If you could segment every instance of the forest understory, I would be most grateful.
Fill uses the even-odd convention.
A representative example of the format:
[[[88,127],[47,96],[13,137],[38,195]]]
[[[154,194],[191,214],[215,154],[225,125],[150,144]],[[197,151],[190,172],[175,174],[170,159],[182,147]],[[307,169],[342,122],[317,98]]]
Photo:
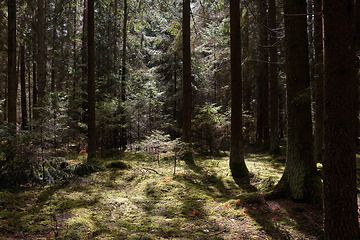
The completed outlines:
[[[235,184],[228,167],[229,157],[199,157],[195,159],[197,167],[190,168],[181,161],[175,166],[171,153],[162,153],[159,161],[140,154],[126,153],[114,158],[99,160],[100,170],[87,176],[71,178],[58,185],[42,187],[24,187],[16,189],[0,189],[0,239],[323,239],[323,217],[321,208],[307,203],[299,203],[288,199],[264,200],[263,194],[278,182],[284,169],[284,157],[275,158],[263,153],[248,153],[244,159],[251,173],[251,184],[256,187],[256,191],[242,188]],[[66,160],[71,165],[81,164],[87,156],[74,156]]]

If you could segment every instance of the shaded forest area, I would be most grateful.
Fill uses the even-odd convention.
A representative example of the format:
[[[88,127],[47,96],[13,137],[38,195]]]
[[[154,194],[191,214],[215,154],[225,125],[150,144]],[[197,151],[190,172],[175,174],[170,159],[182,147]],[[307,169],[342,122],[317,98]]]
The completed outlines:
[[[327,0],[256,0],[185,0],[181,1],[135,0],[2,0],[0,4],[0,85],[0,238],[86,239],[118,238],[141,239],[229,239],[359,239],[358,192],[356,158],[358,138],[358,83],[360,40],[360,2],[352,0],[331,1]]]

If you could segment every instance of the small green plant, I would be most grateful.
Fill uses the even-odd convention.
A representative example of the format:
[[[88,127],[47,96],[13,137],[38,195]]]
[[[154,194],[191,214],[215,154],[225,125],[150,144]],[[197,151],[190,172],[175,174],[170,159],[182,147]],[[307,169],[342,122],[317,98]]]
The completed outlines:
[[[151,135],[146,137],[146,139],[142,141],[139,145],[139,149],[146,155],[153,159],[153,160],[157,160],[159,167],[160,165],[160,160],[167,160],[172,158],[174,161],[174,175],[176,171],[177,160],[182,159],[186,152],[193,152],[192,146],[182,141],[178,138],[171,140],[170,135],[166,134],[165,135],[162,131],[154,130]]]

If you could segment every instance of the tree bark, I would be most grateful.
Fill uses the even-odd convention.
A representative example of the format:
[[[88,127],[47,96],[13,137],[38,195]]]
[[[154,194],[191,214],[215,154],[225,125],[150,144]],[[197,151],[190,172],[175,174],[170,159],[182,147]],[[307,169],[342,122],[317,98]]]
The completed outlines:
[[[183,94],[182,125],[182,137],[183,141],[189,144],[191,143],[191,126],[192,104],[192,97],[191,74],[191,56],[190,33],[190,15],[191,11],[190,6],[190,0],[183,0],[183,18],[182,22],[183,30]],[[192,155],[189,150],[185,155],[184,160],[189,164],[193,164],[193,159]]]
[[[319,178],[313,156],[312,124],[311,113],[311,100],[309,71],[308,54],[307,23],[306,9],[307,5],[306,0],[284,0],[285,27],[286,80],[287,86],[287,107],[288,129],[287,156],[286,164],[283,176],[278,185],[283,187],[292,198],[298,200],[303,200],[317,203],[321,201],[321,182]]]
[[[230,161],[230,167],[234,180],[244,179],[248,182],[249,173],[244,160],[244,154],[242,122],[242,92],[241,59],[241,36],[240,13],[240,0],[230,0],[230,31],[231,36],[230,40],[231,48],[231,138]]]
[[[22,39],[20,50],[20,72],[21,92],[21,109],[22,113],[21,117],[22,121],[21,127],[23,130],[27,130],[28,128],[27,106],[26,91],[26,83],[25,85],[26,80],[25,57],[25,51],[24,32],[23,34],[22,32],[21,41]],[[25,31],[25,15],[23,15],[21,19],[21,28],[23,32]]]
[[[269,48],[270,61],[269,70],[270,92],[270,153],[278,153],[279,149],[279,87],[277,65],[277,37],[276,26],[277,28],[276,19],[276,0],[269,0],[269,17],[268,21],[271,31],[269,35],[269,42],[270,50]]]
[[[128,11],[127,0],[124,0],[124,10],[123,27],[122,34],[123,34],[122,53],[122,73],[121,84],[121,88],[120,93],[121,91],[121,95],[120,97],[122,101],[125,101],[126,99],[126,76],[127,72],[126,65],[126,57],[127,37],[127,27],[128,15]]]
[[[262,149],[267,150],[269,147],[270,142],[269,127],[269,79],[268,56],[268,36],[266,28],[267,24],[266,7],[267,8],[266,0],[258,0],[259,12],[259,18],[260,22],[259,26],[260,44],[260,62],[259,67],[260,75],[258,81],[258,119],[257,124],[258,140],[258,144],[261,145]]]
[[[88,29],[87,33],[88,43],[88,159],[90,162],[95,158],[96,152],[96,140],[95,109],[95,52],[94,29],[94,0],[88,0]]]
[[[337,0],[339,1],[323,0],[324,27],[324,103],[324,153],[323,157],[324,185],[324,209],[325,239],[359,239],[359,228],[357,208],[356,171],[356,144],[358,117],[358,87],[356,75],[355,38],[354,0]]]
[[[46,79],[45,64],[46,66],[45,47],[45,29],[44,25],[45,21],[44,4],[44,0],[38,0],[38,14],[37,20],[38,18],[37,27],[38,46],[37,65],[37,82],[38,86],[37,99],[37,110],[34,112],[38,113],[33,117],[40,118],[38,117],[43,118],[41,115],[43,112],[45,104],[45,95]]]
[[[16,115],[17,109],[16,105],[17,95],[17,89],[18,83],[16,69],[16,43],[17,45],[16,38],[16,1],[8,0],[8,84],[7,105],[8,121],[10,129],[10,134],[15,137],[16,131]],[[8,144],[8,151],[6,157],[8,161],[12,161],[15,156],[15,148],[16,142],[14,138],[10,138]]]
[[[128,16],[128,5],[127,0],[124,0],[123,12],[123,16],[122,41],[122,64],[120,90],[120,98],[123,103],[126,99],[126,81],[127,69],[126,62],[127,50],[126,52],[127,44],[127,36],[128,28],[127,30]],[[124,151],[126,148],[127,142],[128,140],[127,131],[126,127],[124,127],[126,123],[126,118],[125,111],[123,107],[120,107],[119,113],[122,115],[121,122],[122,128],[121,126],[120,135],[120,146]]]
[[[314,0],[314,10],[315,14],[314,19],[314,48],[315,52],[314,73],[315,100],[315,127],[314,150],[314,157],[316,162],[322,162],[323,138],[323,114],[324,108],[323,85],[324,80],[323,75],[323,48],[322,39],[323,35],[322,26],[322,18],[321,14],[322,8],[322,0]]]
[[[10,126],[10,130],[12,135],[14,135],[16,131],[16,120],[17,106],[16,102],[17,98],[17,90],[18,82],[16,68],[16,43],[17,45],[16,38],[16,1],[8,0],[8,95],[7,104],[8,122]]]
[[[242,43],[243,53],[242,58],[244,61],[242,70],[243,88],[243,108],[244,112],[248,115],[250,115],[251,111],[251,87],[250,68],[250,64],[249,57],[250,59],[249,37],[249,25],[250,27],[249,19],[249,15],[247,10],[243,8],[243,11],[247,11],[246,12],[244,16],[244,22],[242,30],[242,36],[243,38]],[[244,123],[244,144],[246,144],[250,143],[250,135],[251,129],[250,130],[251,123],[250,119]]]

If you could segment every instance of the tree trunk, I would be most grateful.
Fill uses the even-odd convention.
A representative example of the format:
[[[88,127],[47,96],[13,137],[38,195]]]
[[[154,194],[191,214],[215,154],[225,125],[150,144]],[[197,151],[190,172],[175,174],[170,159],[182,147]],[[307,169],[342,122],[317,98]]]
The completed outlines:
[[[324,27],[324,99],[325,103],[324,108],[324,153],[323,157],[324,185],[324,209],[325,239],[359,239],[359,228],[357,208],[356,171],[356,144],[358,116],[358,86],[356,76],[355,37],[354,0],[337,0],[339,1],[323,0]]]
[[[190,144],[191,142],[191,125],[192,103],[192,97],[191,74],[191,56],[190,33],[190,15],[191,11],[190,6],[190,0],[184,0],[183,3],[183,64],[183,92],[182,127],[182,137],[183,141]],[[189,164],[194,164],[192,155],[189,150],[185,155],[184,160]]]
[[[10,131],[12,135],[15,135],[16,129],[16,125],[17,117],[16,119],[17,107],[16,101],[17,99],[17,89],[18,83],[16,69],[16,10],[16,1],[9,0],[8,3],[8,85],[7,104],[8,122],[10,126]],[[15,156],[10,156],[13,157]]]
[[[38,91],[37,96],[38,94],[36,115],[33,116],[37,118],[39,117],[42,118],[45,117],[38,114],[43,113],[43,112],[45,104],[45,95],[46,79],[45,64],[46,66],[45,47],[45,29],[44,24],[45,20],[44,7],[44,0],[38,0],[38,14],[37,20],[38,18],[37,27],[38,46],[37,65],[37,77]]]
[[[307,6],[306,0],[299,0],[295,1],[289,0],[284,0],[285,27],[286,80],[287,86],[287,107],[288,129],[287,158],[286,164],[283,176],[277,187],[284,187],[293,199],[309,201],[316,203],[321,202],[321,182],[319,178],[313,156],[312,124],[311,115],[311,100],[309,70],[308,55],[307,24],[306,8]]]
[[[243,179],[248,182],[249,173],[244,161],[244,148],[243,144],[242,121],[242,92],[241,59],[241,36],[240,13],[240,0],[230,0],[230,30],[231,38],[230,42],[231,46],[231,138],[230,161],[230,167],[232,175],[235,180]]]
[[[94,0],[88,0],[88,29],[87,33],[88,43],[88,159],[90,162],[95,158],[96,152],[96,136],[95,113],[95,52],[94,29]]]
[[[122,46],[122,65],[120,89],[120,98],[123,103],[126,99],[126,76],[127,72],[126,61],[126,52],[127,44],[127,36],[128,28],[127,30],[128,14],[128,7],[127,0],[124,0],[123,17],[123,26],[122,33],[123,37]],[[120,107],[119,113],[122,117],[121,120],[120,141],[120,146],[124,151],[126,148],[127,142],[128,140],[126,127],[124,127],[126,123],[126,119],[125,110],[123,107]]]
[[[277,65],[277,37],[276,26],[277,28],[276,21],[276,0],[269,0],[269,27],[271,30],[269,38],[269,44],[270,48],[269,52],[270,58],[269,72],[270,90],[270,151],[272,153],[278,153],[279,149],[279,87]]]
[[[127,37],[127,27],[128,15],[128,11],[127,0],[124,0],[124,9],[123,28],[123,32],[122,30],[123,37],[122,56],[122,69],[121,88],[120,92],[121,96],[120,97],[122,101],[125,101],[126,99],[126,76],[127,72],[126,65],[126,57]]]
[[[260,46],[260,74],[258,82],[258,124],[257,128],[258,134],[258,142],[262,147],[266,151],[269,147],[270,142],[269,127],[269,88],[268,53],[268,36],[266,27],[267,25],[267,21],[266,6],[267,8],[266,0],[258,0],[259,12],[259,17],[261,24],[259,24]]]
[[[250,115],[251,111],[251,87],[250,68],[250,64],[249,57],[250,59],[249,37],[249,25],[250,27],[248,12],[245,8],[243,11],[247,11],[246,12],[244,16],[243,32],[242,34],[243,40],[242,42],[243,54],[242,58],[244,59],[244,62],[242,70],[243,86],[243,108],[244,112],[248,115]],[[244,131],[244,144],[246,144],[250,143],[250,130],[251,122],[252,121],[248,120],[244,123],[245,130]]]
[[[26,80],[25,57],[25,48],[24,35],[22,35],[21,38],[22,41],[20,49],[20,71],[21,91],[21,103],[22,117],[21,115],[22,122],[21,127],[23,130],[27,130],[28,128],[27,106],[26,93],[26,83],[25,85]],[[21,25],[22,31],[25,31],[25,15],[23,15],[21,21]]]
[[[315,127],[314,150],[314,157],[316,162],[322,162],[323,135],[323,113],[324,109],[323,86],[323,50],[322,39],[323,35],[322,26],[322,18],[321,14],[322,8],[322,0],[314,0],[314,10],[315,14],[314,19],[314,48],[315,52],[314,73],[315,100]]]

